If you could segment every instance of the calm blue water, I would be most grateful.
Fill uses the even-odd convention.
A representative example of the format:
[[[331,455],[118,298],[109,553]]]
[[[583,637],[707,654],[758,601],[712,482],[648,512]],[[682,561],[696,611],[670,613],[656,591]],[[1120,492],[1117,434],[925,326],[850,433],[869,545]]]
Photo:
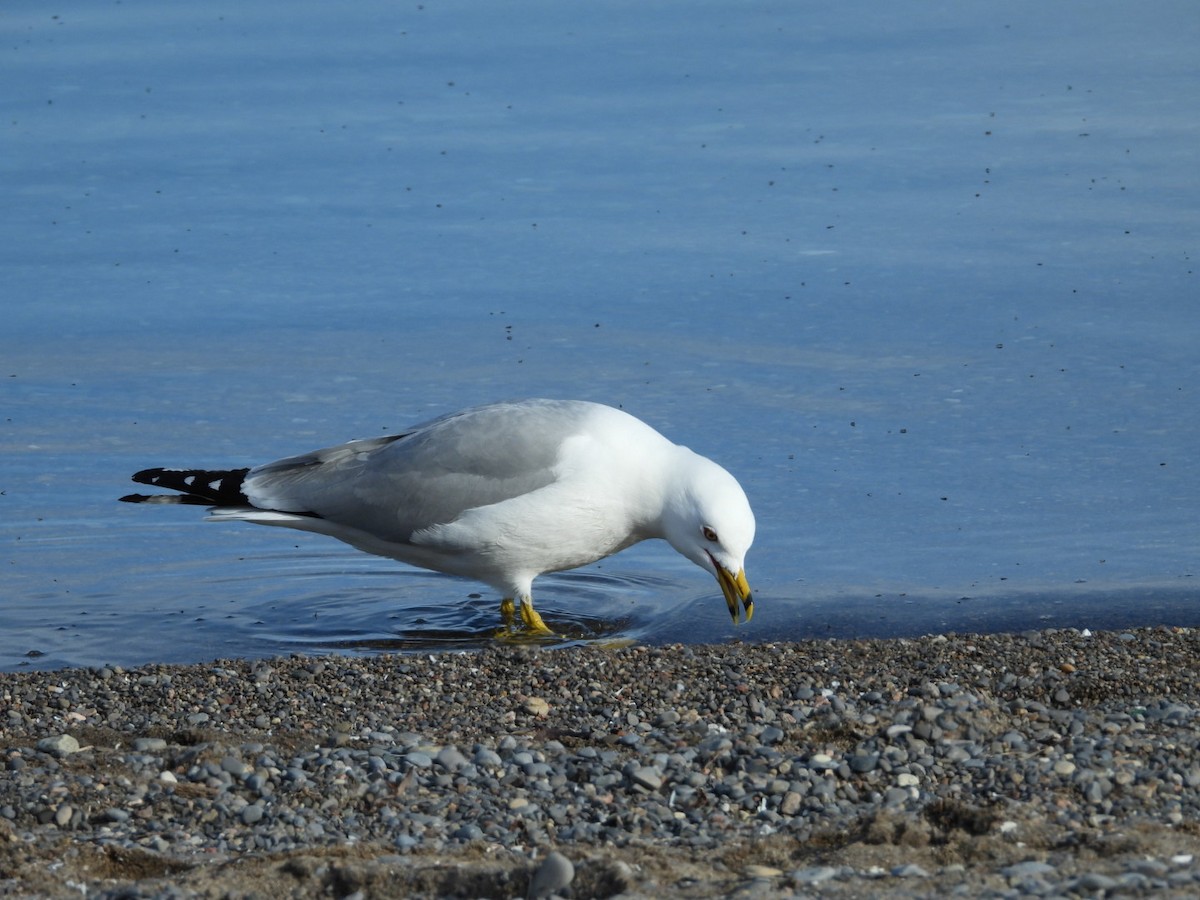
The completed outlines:
[[[734,631],[715,583],[663,545],[644,544],[591,568],[538,581],[538,609],[571,640],[713,641],[1200,622],[1198,277],[1200,16],[1193,3],[926,4],[522,3],[68,3],[11,3],[0,20],[2,73],[0,414],[0,669],[313,652],[478,646],[496,625],[495,599],[481,586],[375,559],[318,536],[202,523],[200,510],[122,506],[129,473],[150,465],[248,465],[343,440],[385,433],[459,407],[512,396],[575,396],[620,405],[735,472],[760,520],[747,571],[758,598],[755,622]]]

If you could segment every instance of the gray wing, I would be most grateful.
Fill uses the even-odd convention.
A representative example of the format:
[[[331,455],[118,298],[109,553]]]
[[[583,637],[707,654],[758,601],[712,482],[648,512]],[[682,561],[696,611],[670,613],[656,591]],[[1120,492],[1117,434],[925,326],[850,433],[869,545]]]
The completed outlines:
[[[406,543],[418,529],[450,522],[469,509],[486,506],[529,493],[553,482],[562,442],[580,431],[593,404],[577,401],[524,401],[473,408],[428,422],[402,434],[351,442],[255,467],[246,476],[242,490],[257,508],[313,515],[364,531],[390,542]]]

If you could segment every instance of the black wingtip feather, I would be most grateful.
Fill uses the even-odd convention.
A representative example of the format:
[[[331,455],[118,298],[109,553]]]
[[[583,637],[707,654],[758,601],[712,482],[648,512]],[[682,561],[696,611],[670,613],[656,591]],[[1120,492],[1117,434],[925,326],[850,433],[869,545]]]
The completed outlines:
[[[249,468],[229,470],[178,470],[159,468],[151,468],[139,472],[131,477],[134,482],[181,492],[180,496],[131,494],[120,498],[123,502],[170,502],[214,506],[238,506],[250,504],[241,487]]]

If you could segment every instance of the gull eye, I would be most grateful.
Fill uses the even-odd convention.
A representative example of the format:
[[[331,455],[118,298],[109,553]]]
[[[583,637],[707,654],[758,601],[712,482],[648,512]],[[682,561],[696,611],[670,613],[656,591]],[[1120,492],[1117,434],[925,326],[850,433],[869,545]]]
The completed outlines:
[[[714,543],[718,541],[718,536],[715,530],[708,526],[703,526],[702,533],[705,539]]]

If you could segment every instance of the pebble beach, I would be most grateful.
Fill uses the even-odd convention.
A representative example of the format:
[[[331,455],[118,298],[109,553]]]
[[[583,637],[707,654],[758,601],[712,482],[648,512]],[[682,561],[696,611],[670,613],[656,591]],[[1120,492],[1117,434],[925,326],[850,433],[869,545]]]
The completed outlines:
[[[1020,897],[1195,896],[1200,893],[1200,697],[1195,675],[1200,631],[1162,627],[1115,633],[1059,630],[1000,635],[942,635],[912,639],[618,648],[503,646],[463,653],[228,660],[185,666],[107,667],[0,675],[0,897],[207,898],[230,897],[775,897]]]

